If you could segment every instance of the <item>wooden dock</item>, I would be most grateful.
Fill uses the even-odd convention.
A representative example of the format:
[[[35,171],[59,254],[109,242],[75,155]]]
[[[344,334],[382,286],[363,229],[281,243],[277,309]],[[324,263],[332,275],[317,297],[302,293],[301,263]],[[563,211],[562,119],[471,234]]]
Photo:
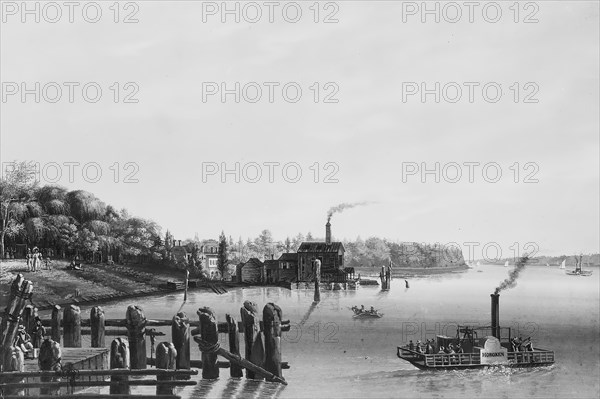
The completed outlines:
[[[76,370],[104,370],[109,368],[109,356],[110,350],[106,348],[61,348],[62,356],[62,363],[63,367],[68,364],[72,364],[72,368]],[[25,366],[25,371],[39,371],[38,359],[25,359],[24,368]]]
[[[63,369],[69,367],[75,370],[109,370],[109,362],[110,350],[106,348],[61,348]],[[34,372],[39,371],[38,359],[25,359],[24,368],[24,372]],[[77,382],[94,381],[103,381],[106,379],[102,376],[77,376]],[[40,377],[25,377],[23,383],[37,383],[41,382]],[[39,395],[40,393],[38,388],[28,388],[27,395]],[[73,389],[75,393],[86,388],[85,386],[78,386],[75,382]],[[61,388],[61,395],[66,394],[67,388]],[[63,380],[68,381],[69,379],[66,375]]]

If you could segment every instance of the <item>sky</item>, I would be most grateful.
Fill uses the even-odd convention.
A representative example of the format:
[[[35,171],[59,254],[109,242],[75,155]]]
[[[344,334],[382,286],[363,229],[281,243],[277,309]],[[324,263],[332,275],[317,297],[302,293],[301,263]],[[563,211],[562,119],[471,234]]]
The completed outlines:
[[[235,239],[253,237],[268,228],[280,241],[301,232],[323,237],[328,208],[341,203],[369,202],[333,216],[332,228],[335,239],[377,236],[395,240],[459,245],[465,254],[474,247],[473,260],[500,250],[503,258],[527,251],[550,255],[600,252],[599,121],[599,10],[597,1],[562,1],[514,2],[479,2],[471,11],[463,3],[426,2],[434,13],[426,13],[421,2],[364,1],[274,2],[272,10],[262,2],[227,2],[231,14],[223,13],[222,2],[181,1],[93,2],[76,2],[71,17],[64,3],[27,2],[28,14],[20,2],[1,2],[0,75],[2,86],[0,109],[0,160],[5,171],[12,161],[31,160],[40,164],[39,182],[90,191],[107,203],[156,222],[179,238],[216,238],[222,230]]]

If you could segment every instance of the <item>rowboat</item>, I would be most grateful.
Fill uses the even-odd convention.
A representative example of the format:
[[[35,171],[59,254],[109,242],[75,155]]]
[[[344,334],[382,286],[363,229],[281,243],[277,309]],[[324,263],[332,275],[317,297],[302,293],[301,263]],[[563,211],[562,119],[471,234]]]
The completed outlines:
[[[358,313],[353,316],[353,318],[381,318],[383,315],[383,313],[380,313],[376,311],[373,313],[369,311],[364,312]]]
[[[381,318],[383,315],[383,313],[379,313],[378,310],[373,310],[373,311],[365,309],[361,309],[355,306],[350,309],[354,312],[353,318]]]

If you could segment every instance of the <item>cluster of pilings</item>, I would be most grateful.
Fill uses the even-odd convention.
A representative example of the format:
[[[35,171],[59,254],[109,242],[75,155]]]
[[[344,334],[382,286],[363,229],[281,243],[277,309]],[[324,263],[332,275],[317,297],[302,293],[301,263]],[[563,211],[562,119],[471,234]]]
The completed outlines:
[[[391,265],[387,267],[383,266],[381,268],[380,277],[382,290],[389,290],[391,287],[391,274],[392,270],[391,269]]]
[[[107,336],[121,336],[110,343],[110,369],[143,370],[150,364],[161,370],[188,370],[195,368],[202,368],[202,379],[218,379],[220,368],[230,368],[230,377],[242,377],[244,368],[248,379],[263,379],[286,384],[281,370],[290,367],[281,360],[281,333],[290,330],[289,321],[282,320],[282,311],[275,303],[264,305],[261,322],[257,305],[246,300],[240,310],[241,322],[237,322],[233,315],[227,313],[224,322],[218,322],[214,311],[206,306],[197,310],[198,320],[190,320],[184,312],[179,312],[170,320],[149,320],[140,306],[131,305],[127,308],[125,319],[106,319],[103,309],[97,305],[90,309],[89,319],[82,319],[80,307],[72,305],[66,307],[54,306],[49,321],[39,318],[37,309],[30,305],[24,306],[32,291],[32,284],[21,277],[19,281],[13,284],[13,294],[2,321],[2,358],[5,372],[23,372],[23,352],[13,346],[20,321],[32,338],[31,342],[39,353],[39,366],[42,371],[61,371],[61,348],[82,348],[82,335],[90,335],[92,348],[105,348]],[[127,373],[112,373],[110,391],[115,394],[129,394],[131,385],[140,385],[138,380],[131,381]],[[173,381],[179,374],[157,374],[157,381],[166,381],[157,385],[157,394],[171,394],[176,385],[191,385],[181,381]],[[165,336],[154,327],[170,326],[172,342],[159,342],[154,351],[156,337]],[[201,352],[201,359],[190,359],[190,339],[192,335]],[[61,379],[58,375],[44,374],[42,382],[54,383]],[[48,384],[45,394],[57,394],[61,384]],[[228,349],[220,348],[219,333],[227,333]],[[240,334],[244,335],[244,357],[240,355]],[[149,337],[150,357],[146,354]],[[228,361],[217,361],[219,355]],[[127,331],[124,338],[123,326]]]

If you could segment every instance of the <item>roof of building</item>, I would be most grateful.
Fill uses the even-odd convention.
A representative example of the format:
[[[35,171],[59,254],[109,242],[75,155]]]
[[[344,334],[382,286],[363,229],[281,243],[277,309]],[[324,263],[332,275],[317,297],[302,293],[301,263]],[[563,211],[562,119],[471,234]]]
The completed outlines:
[[[257,258],[252,258],[248,259],[244,264],[244,266],[250,263],[256,266],[261,267],[263,266],[263,262],[261,261]]]
[[[298,258],[297,253],[282,253],[278,260],[281,261],[293,262],[297,262],[298,260]]]
[[[279,267],[279,261],[270,259],[271,260],[265,260],[264,263],[266,270],[277,270]]]
[[[303,242],[298,249],[297,253],[306,252],[323,252],[328,253],[326,252],[336,253],[340,250],[345,251],[342,242],[331,242],[329,245],[325,242]]]

